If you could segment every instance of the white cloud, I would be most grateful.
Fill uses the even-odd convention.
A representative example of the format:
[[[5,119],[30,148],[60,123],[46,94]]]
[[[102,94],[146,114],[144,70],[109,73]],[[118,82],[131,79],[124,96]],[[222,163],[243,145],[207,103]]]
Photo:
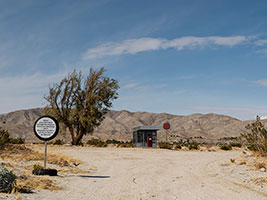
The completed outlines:
[[[267,40],[259,40],[254,43],[258,46],[262,46],[267,45]]]
[[[116,56],[124,54],[135,54],[141,52],[157,50],[163,49],[174,48],[178,50],[182,50],[186,48],[191,48],[202,47],[210,45],[216,45],[232,47],[233,46],[238,45],[250,40],[250,37],[242,36],[234,36],[226,37],[212,36],[210,37],[182,37],[171,40],[164,39],[158,38],[144,38],[125,40],[119,43],[109,43],[98,46],[95,48],[88,49],[86,53],[83,55],[83,59],[87,60],[88,59],[100,58],[106,56]]]
[[[62,79],[66,74],[64,73],[60,73],[52,75],[37,74],[21,76],[7,77],[0,77],[0,92],[1,96],[0,101],[0,113],[4,113],[13,111],[18,109],[38,107],[45,105],[44,95],[48,93],[49,84],[56,83]]]
[[[128,84],[122,87],[123,88],[127,89],[131,88],[135,88],[137,85],[138,87],[138,83],[132,83]]]
[[[263,79],[261,80],[257,80],[253,82],[254,84],[267,87],[267,79]]]
[[[176,50],[182,50],[185,48],[192,48],[201,47],[209,45],[216,45],[227,46],[231,47],[239,44],[247,40],[248,40],[248,38],[244,36],[240,36],[224,37],[213,36],[211,37],[183,37],[172,40],[165,43],[163,47],[165,48],[169,48],[174,47],[178,49]]]
[[[84,59],[98,58],[99,57],[116,55],[129,54],[135,54],[139,52],[153,50],[157,50],[161,48],[161,43],[163,42],[159,39],[147,38],[139,38],[141,39],[136,39],[126,40],[120,43],[109,43],[102,45],[99,46],[93,49],[88,49],[85,55],[84,54]]]
[[[161,84],[145,85],[141,85],[138,83],[130,83],[128,84],[127,84],[123,86],[122,85],[122,89],[136,89],[138,91],[146,91],[150,90],[159,89],[165,88],[169,85],[165,84]]]

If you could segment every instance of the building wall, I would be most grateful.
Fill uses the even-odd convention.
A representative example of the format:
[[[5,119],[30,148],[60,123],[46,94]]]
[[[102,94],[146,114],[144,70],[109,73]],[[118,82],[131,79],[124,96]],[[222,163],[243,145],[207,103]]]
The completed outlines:
[[[152,147],[155,148],[157,147],[157,131],[153,130],[138,130],[133,132],[133,142],[135,147],[146,147],[148,146],[147,139],[148,137],[152,137]]]

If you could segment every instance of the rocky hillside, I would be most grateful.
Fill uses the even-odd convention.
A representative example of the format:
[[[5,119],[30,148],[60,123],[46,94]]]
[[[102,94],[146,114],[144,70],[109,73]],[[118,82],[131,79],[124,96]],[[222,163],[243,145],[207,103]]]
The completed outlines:
[[[180,116],[163,113],[159,114],[144,112],[131,112],[123,110],[124,111],[111,111],[107,114],[105,119],[99,128],[94,131],[93,136],[86,136],[85,140],[91,137],[94,137],[103,139],[132,140],[132,131],[133,127],[145,125],[149,125],[162,126],[163,123],[167,121],[171,124],[171,128],[168,132],[168,136],[173,140],[178,140],[188,138],[202,138],[206,140],[213,140],[225,137],[236,137],[243,131],[245,126],[252,121],[242,121],[225,115],[209,114],[196,114],[185,116]],[[3,128],[8,129],[12,137],[20,137],[24,138],[29,142],[35,142],[39,141],[35,136],[33,132],[33,125],[36,119],[41,116],[41,108],[35,108],[37,109],[22,110],[0,115],[0,124]],[[65,139],[65,140],[70,141],[69,134],[62,131],[57,138]],[[166,130],[161,130],[158,132],[159,139],[165,138],[166,134]]]

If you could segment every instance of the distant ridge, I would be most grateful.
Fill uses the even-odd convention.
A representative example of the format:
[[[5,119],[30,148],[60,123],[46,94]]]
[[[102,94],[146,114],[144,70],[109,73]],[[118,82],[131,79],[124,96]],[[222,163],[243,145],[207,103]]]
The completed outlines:
[[[200,137],[208,140],[211,139],[217,139],[225,137],[238,137],[242,131],[244,131],[246,125],[253,121],[243,121],[224,115],[212,114],[214,113],[206,114],[194,114],[186,116],[181,116],[164,113],[159,114],[146,112],[130,112],[126,110],[118,111],[111,110],[107,114],[105,119],[100,126],[94,132],[92,136],[86,136],[86,139],[93,137],[104,139],[128,140],[132,140],[132,128],[138,126],[149,125],[162,126],[163,123],[167,121],[171,124],[171,128],[168,132],[168,135],[171,136],[172,140],[178,140],[182,138],[198,138]],[[4,114],[0,114],[0,126],[8,130],[12,137],[20,137],[24,138],[29,142],[34,142],[39,141],[33,133],[33,125],[36,119],[41,116],[42,108],[33,108],[35,109],[21,110]],[[68,134],[62,132],[57,138],[63,139],[69,142],[70,138]],[[159,130],[159,139],[164,139],[166,135],[165,130]],[[267,120],[263,120],[263,124],[267,122]]]

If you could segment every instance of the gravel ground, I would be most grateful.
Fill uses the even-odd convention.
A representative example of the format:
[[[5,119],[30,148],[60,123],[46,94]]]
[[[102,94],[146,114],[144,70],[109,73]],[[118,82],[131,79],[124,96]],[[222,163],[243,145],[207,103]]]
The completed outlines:
[[[22,194],[12,195],[0,194],[0,199],[26,199],[33,200],[44,199],[55,200],[59,199],[66,200],[86,200],[90,199],[94,200],[151,200],[179,199],[184,200],[242,200],[246,199],[251,200],[267,200],[267,184],[257,184],[251,180],[255,178],[263,177],[267,176],[267,172],[257,171],[252,169],[244,165],[232,164],[229,159],[235,159],[240,157],[242,152],[238,151],[200,152],[178,151],[174,151],[158,149],[142,149],[100,148],[78,147],[51,147],[48,151],[55,152],[59,152],[83,161],[81,168],[91,171],[91,174],[61,174],[57,177],[52,177],[63,190],[55,191],[42,190],[29,194]]]

